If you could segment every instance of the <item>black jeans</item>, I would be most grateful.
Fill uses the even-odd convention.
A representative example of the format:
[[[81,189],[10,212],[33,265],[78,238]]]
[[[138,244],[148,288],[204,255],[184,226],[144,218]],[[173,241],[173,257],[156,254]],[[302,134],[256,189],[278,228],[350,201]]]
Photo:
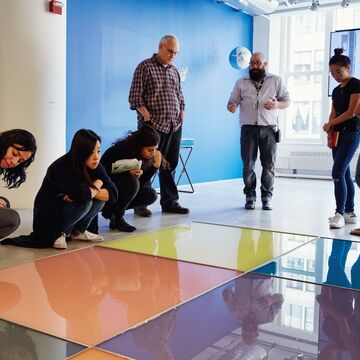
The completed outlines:
[[[176,131],[172,131],[172,130],[168,133],[164,133],[157,130],[160,137],[160,141],[158,149],[170,165],[170,169],[159,169],[159,174],[160,192],[161,198],[160,202],[161,206],[166,206],[173,203],[177,202],[179,198],[178,191],[177,187],[175,183],[175,171],[178,164],[179,158],[181,140],[182,132],[182,125]],[[153,125],[142,121],[143,122],[138,122],[138,128],[145,125]]]
[[[262,166],[261,185],[261,200],[266,201],[271,199],[273,194],[273,188],[275,172],[276,149],[276,145],[274,128],[269,126],[243,125],[241,129],[241,156],[243,164],[243,180],[245,185],[244,192],[247,200],[256,200],[256,175],[254,169],[259,149],[260,152],[260,161]]]
[[[140,179],[128,173],[128,174],[115,177],[111,177],[114,183],[118,190],[118,198],[117,202],[108,208],[107,206],[104,211],[109,217],[113,214],[118,216],[122,216],[126,209],[130,209],[136,207],[143,206],[147,206],[155,202],[157,198],[156,191],[152,188],[142,183]]]

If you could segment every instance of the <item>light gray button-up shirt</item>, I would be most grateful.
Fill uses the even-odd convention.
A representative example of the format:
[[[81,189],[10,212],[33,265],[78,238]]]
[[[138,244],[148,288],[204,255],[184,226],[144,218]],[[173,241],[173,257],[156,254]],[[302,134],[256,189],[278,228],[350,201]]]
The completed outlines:
[[[241,78],[236,82],[230,97],[229,102],[232,102],[240,106],[240,121],[241,125],[245,125],[274,126],[278,125],[277,121],[278,113],[278,109],[268,110],[264,108],[264,104],[269,101],[271,96],[279,101],[285,101],[290,100],[289,94],[280,77],[272,74],[267,74],[258,95],[254,82],[248,77]]]

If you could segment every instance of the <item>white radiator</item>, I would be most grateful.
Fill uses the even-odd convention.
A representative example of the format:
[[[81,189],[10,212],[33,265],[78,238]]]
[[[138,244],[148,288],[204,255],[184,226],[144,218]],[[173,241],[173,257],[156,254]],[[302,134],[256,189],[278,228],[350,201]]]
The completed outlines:
[[[330,151],[291,151],[289,159],[289,169],[306,170],[310,170],[323,171],[330,170],[332,166],[333,161],[332,159],[332,155]]]
[[[286,154],[279,154],[276,161],[276,168],[279,170],[283,169],[284,170],[299,171],[304,170],[307,172],[315,172],[331,171],[333,163],[332,154],[330,150],[326,151],[291,151]],[[359,153],[357,152],[353,158],[351,162],[350,167],[353,173],[355,171],[358,157]]]

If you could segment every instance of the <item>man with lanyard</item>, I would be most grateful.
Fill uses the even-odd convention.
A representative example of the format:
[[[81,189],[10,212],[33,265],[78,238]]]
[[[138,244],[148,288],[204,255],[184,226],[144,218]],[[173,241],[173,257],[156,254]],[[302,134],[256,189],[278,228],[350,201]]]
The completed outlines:
[[[275,75],[266,73],[265,68],[267,64],[263,54],[259,52],[256,52],[251,56],[249,70],[249,77],[245,77],[237,81],[231,94],[227,107],[230,112],[234,113],[239,105],[240,107],[241,137],[241,156],[243,164],[243,180],[245,185],[244,190],[246,197],[245,209],[251,210],[255,209],[256,194],[256,175],[254,169],[259,149],[262,168],[261,183],[261,197],[263,210],[271,210],[275,170],[276,148],[276,144],[279,140],[278,123],[278,109],[284,109],[289,106],[290,102],[289,94],[287,90],[279,77]]]
[[[189,209],[182,207],[178,202],[179,197],[177,187],[174,180],[175,170],[178,163],[185,106],[184,99],[181,88],[179,72],[172,63],[179,51],[179,43],[176,37],[172,35],[165,35],[160,41],[157,53],[150,58],[143,61],[138,65],[133,76],[129,97],[130,108],[137,111],[138,129],[146,124],[153,126],[158,132],[160,136],[160,141],[158,149],[170,165],[169,169],[160,168],[159,172],[160,190],[161,198],[160,202],[163,212],[182,214],[187,214]],[[137,215],[146,216],[151,216],[151,211],[145,208]]]

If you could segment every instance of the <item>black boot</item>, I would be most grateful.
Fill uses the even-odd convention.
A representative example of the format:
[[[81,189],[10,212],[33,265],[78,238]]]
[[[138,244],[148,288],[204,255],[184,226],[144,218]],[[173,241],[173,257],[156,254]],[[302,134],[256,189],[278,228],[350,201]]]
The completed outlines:
[[[109,225],[110,229],[115,230],[117,230],[125,232],[133,232],[137,229],[133,226],[132,226],[125,221],[123,217],[124,216],[114,216],[114,214],[111,218]]]

